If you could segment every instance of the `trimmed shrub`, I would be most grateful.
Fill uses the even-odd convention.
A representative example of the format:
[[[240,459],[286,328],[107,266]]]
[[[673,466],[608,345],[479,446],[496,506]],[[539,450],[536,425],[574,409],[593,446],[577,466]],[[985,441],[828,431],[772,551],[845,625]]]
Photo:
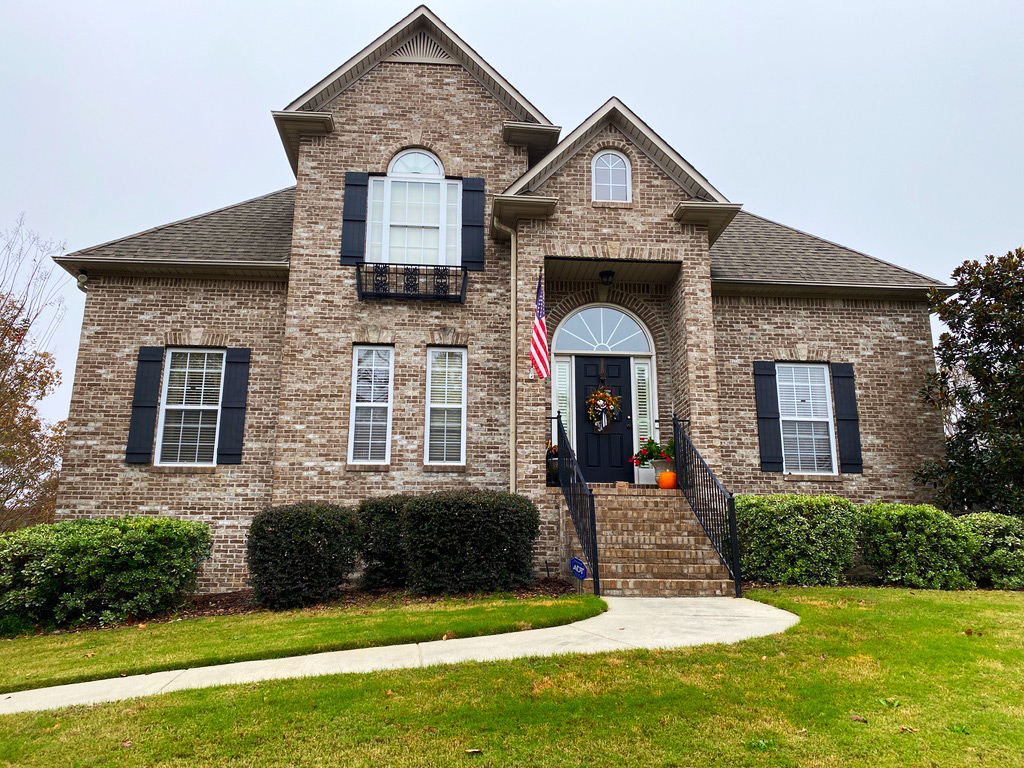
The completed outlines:
[[[175,608],[195,586],[199,564],[210,554],[211,539],[208,527],[202,523],[162,517],[135,516],[131,517],[86,519],[37,525],[0,536],[0,624],[9,631],[30,625],[71,626],[92,622],[115,623],[154,615]]]
[[[913,505],[889,503],[876,503],[862,507],[861,540],[865,561],[882,583],[917,588],[940,589],[962,589],[974,586],[971,576],[973,559],[978,550],[978,542],[967,526],[947,513],[930,505]]]
[[[408,582],[406,551],[403,541],[401,516],[402,510],[411,497],[406,495],[392,495],[384,497],[368,499],[361,502],[358,508],[360,551],[364,567],[362,578],[363,586],[370,588],[393,587],[406,587]]]
[[[967,515],[958,519],[977,537],[979,547],[972,570],[972,575],[979,585],[1001,589],[1024,589],[1024,520],[1012,516],[986,512]]]
[[[319,603],[336,598],[354,569],[358,551],[358,534],[355,512],[349,508],[320,503],[304,503],[265,509],[256,515],[250,527],[247,545],[247,563],[255,599],[262,605],[271,608],[295,608]]]
[[[845,572],[851,567],[857,532],[857,508],[852,502],[837,496],[815,496],[791,494],[760,496],[736,496],[737,523],[741,550],[741,570],[744,579],[780,584],[805,585],[834,585],[840,583]]]
[[[532,583],[533,574],[532,553],[539,530],[539,513],[533,503],[521,496],[507,493],[489,492],[451,491],[411,497],[402,511],[401,518],[408,558],[409,586],[419,593],[441,593],[509,590]]]

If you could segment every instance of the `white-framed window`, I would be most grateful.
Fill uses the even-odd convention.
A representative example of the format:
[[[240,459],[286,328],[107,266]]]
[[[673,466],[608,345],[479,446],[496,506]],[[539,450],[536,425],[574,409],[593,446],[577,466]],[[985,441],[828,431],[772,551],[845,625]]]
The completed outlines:
[[[467,350],[460,348],[429,347],[427,351],[427,393],[424,460],[426,464],[451,464],[460,465],[465,463],[466,433]]]
[[[170,348],[165,356],[161,402],[157,434],[157,465],[214,465],[216,461],[224,371],[225,349]]]
[[[390,163],[387,176],[371,176],[369,180],[368,213],[367,261],[373,263],[461,266],[461,181],[445,179],[443,167],[435,156],[424,150],[412,149],[398,153]]]
[[[595,155],[592,162],[592,201],[623,202],[631,202],[632,183],[631,178],[631,165],[629,160],[623,153],[613,150],[603,150]]]
[[[833,410],[828,365],[822,364],[776,363],[776,376],[783,447],[784,472],[806,474],[836,474]]]
[[[348,461],[354,463],[386,464],[390,462],[390,450],[393,406],[393,381],[394,349],[387,346],[355,346],[353,350],[353,376],[350,415]]]

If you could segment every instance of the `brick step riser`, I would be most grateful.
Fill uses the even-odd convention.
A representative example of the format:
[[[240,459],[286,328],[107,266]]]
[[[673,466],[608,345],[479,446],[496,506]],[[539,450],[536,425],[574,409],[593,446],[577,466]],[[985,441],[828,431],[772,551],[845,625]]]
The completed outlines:
[[[631,521],[597,521],[597,529],[599,533],[604,531],[617,532],[627,531],[637,533],[695,536],[706,537],[703,527],[696,523],[680,523],[676,522],[664,523],[643,520]]]
[[[630,555],[612,554],[598,550],[601,564],[646,564],[670,567],[683,568],[694,566],[710,566],[721,567],[722,563],[717,556],[705,556],[701,555],[685,556],[668,556],[648,557],[638,554]]]
[[[723,567],[707,566],[671,566],[665,567],[642,564],[610,564],[601,562],[600,567],[602,580],[607,579],[628,579],[681,580],[698,579],[722,580],[728,577],[728,573]]]
[[[677,579],[673,580],[659,579],[601,579],[601,594],[612,596],[733,596],[735,587],[732,581],[721,579]]]
[[[667,536],[622,534],[598,534],[598,546],[603,547],[611,547],[641,550],[660,549],[673,549],[683,551],[693,551],[710,552],[714,551],[712,546],[706,537]]]

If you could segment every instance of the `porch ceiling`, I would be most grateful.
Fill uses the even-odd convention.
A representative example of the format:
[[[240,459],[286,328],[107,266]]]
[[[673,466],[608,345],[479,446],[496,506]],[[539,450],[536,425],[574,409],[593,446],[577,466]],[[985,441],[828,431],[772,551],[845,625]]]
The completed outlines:
[[[550,257],[545,259],[545,277],[547,281],[556,280],[587,282],[600,282],[600,273],[609,269],[615,272],[612,285],[627,283],[666,283],[675,279],[681,264],[675,262],[638,261],[603,259],[585,259]]]

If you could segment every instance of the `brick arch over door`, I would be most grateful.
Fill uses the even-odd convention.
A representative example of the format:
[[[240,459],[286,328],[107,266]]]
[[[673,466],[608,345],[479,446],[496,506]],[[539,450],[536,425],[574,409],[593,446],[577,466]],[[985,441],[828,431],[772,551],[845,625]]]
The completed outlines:
[[[657,310],[647,302],[625,289],[614,287],[608,288],[606,292],[595,287],[578,290],[561,297],[547,313],[547,325],[553,342],[554,334],[561,322],[579,308],[592,304],[602,304],[620,307],[636,316],[645,326],[653,341],[657,381],[658,400],[657,407],[662,437],[667,437],[671,429],[672,405],[675,399],[674,384],[671,373],[673,363],[670,335],[662,313]]]

